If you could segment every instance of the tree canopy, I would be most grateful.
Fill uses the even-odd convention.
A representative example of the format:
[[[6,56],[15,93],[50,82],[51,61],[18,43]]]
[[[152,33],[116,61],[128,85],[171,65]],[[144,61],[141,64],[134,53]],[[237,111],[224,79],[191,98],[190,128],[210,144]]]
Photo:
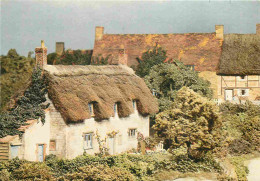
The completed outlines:
[[[137,59],[139,63],[136,70],[136,74],[141,77],[143,77],[149,74],[151,69],[154,65],[157,65],[162,63],[166,60],[167,56],[166,57],[166,52],[162,47],[156,46],[151,49],[150,49],[142,54],[141,58],[137,58]]]
[[[186,87],[182,87],[177,93],[173,104],[171,109],[164,111],[160,113],[156,116],[156,122],[153,128],[156,132],[157,136],[165,138],[165,142],[168,147],[172,150],[179,147],[183,146],[187,148],[187,152],[190,157],[195,158],[199,158],[204,155],[207,151],[214,149],[220,142],[221,135],[220,130],[222,123],[219,117],[219,113],[217,105],[201,95]]]
[[[176,92],[185,86],[202,95],[211,99],[212,95],[212,90],[208,87],[210,86],[210,82],[199,77],[197,72],[191,70],[187,67],[180,61],[176,61],[172,64],[165,63],[153,66],[150,71],[149,75],[144,77],[145,81],[148,86],[155,94],[159,101],[160,111],[166,110],[166,109],[170,108],[173,102]]]
[[[15,49],[10,49],[7,55],[5,56],[1,56],[1,78],[0,76],[1,84],[1,111],[6,108],[6,104],[9,102],[12,96],[20,95],[20,92],[24,91],[28,85],[29,84],[32,72],[35,65],[35,60],[27,57],[21,56],[17,53]]]
[[[56,53],[52,53],[48,54],[47,59],[48,64],[57,65],[57,64],[68,65],[90,65],[91,61],[91,54],[90,54],[87,52],[83,52],[80,50],[76,50],[70,51],[72,50],[67,50],[60,56],[59,57]]]

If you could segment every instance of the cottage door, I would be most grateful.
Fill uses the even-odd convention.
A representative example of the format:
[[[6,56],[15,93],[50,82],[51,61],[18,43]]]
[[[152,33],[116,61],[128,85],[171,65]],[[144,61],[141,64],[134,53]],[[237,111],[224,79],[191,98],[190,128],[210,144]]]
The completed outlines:
[[[115,142],[114,137],[109,137],[108,140],[108,142],[109,154],[112,155],[114,154],[114,150]]]
[[[231,89],[226,89],[225,92],[225,100],[228,101],[232,101],[233,94],[233,90]]]
[[[38,161],[43,162],[44,158],[44,145],[42,144],[38,144]]]
[[[18,156],[20,145],[11,145],[11,159],[12,159]]]

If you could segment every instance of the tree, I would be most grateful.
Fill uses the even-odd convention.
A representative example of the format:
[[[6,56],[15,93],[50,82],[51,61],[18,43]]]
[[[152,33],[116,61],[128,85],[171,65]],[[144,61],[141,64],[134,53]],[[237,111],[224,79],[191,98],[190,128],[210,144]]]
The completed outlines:
[[[26,124],[26,121],[33,119],[37,119],[41,118],[41,122],[44,123],[45,121],[45,114],[44,109],[45,109],[50,105],[45,105],[44,103],[46,100],[45,96],[47,92],[47,88],[40,68],[36,68],[33,72],[31,80],[31,83],[28,89],[25,91],[23,96],[19,99],[14,107],[8,112],[2,112],[0,115],[0,138],[5,136],[8,135],[14,135],[19,134],[20,136],[22,132],[17,129],[21,126]]]
[[[54,54],[48,58],[52,58],[56,60],[56,61],[52,63],[54,64],[71,65],[90,65],[91,61],[91,54],[90,54],[87,52],[82,52],[81,50],[77,50],[71,51],[73,50],[67,50],[59,57],[55,56],[55,54]],[[50,62],[52,61],[50,60],[49,60]]]
[[[219,117],[219,113],[217,105],[206,98],[200,95],[187,87],[182,87],[177,93],[174,102],[173,107],[170,109],[160,113],[156,117],[156,122],[153,128],[156,132],[157,136],[165,138],[165,144],[171,151],[176,148],[183,146],[187,148],[187,154],[192,158],[200,158],[208,151],[213,149],[220,144],[221,136],[220,130],[222,123]]]
[[[149,75],[145,76],[144,78],[147,85],[155,94],[159,101],[160,111],[163,111],[171,107],[172,103],[173,103],[175,94],[179,90],[184,86],[188,87],[194,91],[206,97],[211,98],[212,96],[212,90],[208,87],[210,86],[210,82],[199,77],[197,72],[191,70],[187,67],[180,61],[176,61],[172,64],[165,63],[153,66],[150,71]]]
[[[35,63],[34,59],[21,56],[17,53],[15,49],[10,49],[7,55],[5,56],[1,56],[1,74],[0,78],[1,84],[1,111],[5,109],[6,109],[6,104],[10,102],[11,98],[12,97],[20,94],[20,92],[25,90],[28,85]]]
[[[143,77],[149,74],[150,73],[150,69],[155,65],[161,64],[162,63],[166,60],[167,56],[166,57],[166,52],[163,48],[156,45],[153,49],[147,51],[142,54],[141,58],[137,58],[137,59],[139,63],[136,70],[136,74],[141,77]]]

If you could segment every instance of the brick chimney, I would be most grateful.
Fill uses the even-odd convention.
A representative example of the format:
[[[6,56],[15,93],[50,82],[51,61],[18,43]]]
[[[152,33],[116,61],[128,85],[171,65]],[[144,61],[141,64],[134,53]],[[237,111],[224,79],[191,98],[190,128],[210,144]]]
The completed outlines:
[[[35,49],[36,65],[39,65],[41,68],[45,65],[47,65],[47,49],[44,44],[44,40],[41,40],[41,47],[36,47]]]
[[[256,34],[260,36],[260,24],[256,24]]]
[[[97,26],[95,30],[95,40],[101,40],[103,36],[104,32],[104,28],[105,27]]]
[[[221,39],[223,40],[224,38],[224,25],[215,25],[216,38]]]
[[[128,60],[128,56],[125,51],[125,49],[121,49],[119,50],[118,59],[118,64],[128,65],[127,64]]]
[[[58,56],[59,54],[59,56],[63,54],[65,49],[64,42],[56,42],[56,52]]]

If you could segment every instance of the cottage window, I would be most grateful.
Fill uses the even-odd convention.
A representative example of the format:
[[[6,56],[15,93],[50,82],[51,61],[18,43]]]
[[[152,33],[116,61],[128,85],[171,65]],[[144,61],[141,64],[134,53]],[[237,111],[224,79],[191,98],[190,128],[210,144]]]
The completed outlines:
[[[89,103],[88,105],[90,114],[93,118],[94,115],[94,110],[93,103]]]
[[[49,150],[52,151],[56,151],[56,141],[54,140],[50,140]]]
[[[238,96],[249,96],[249,89],[239,89],[238,92]]]
[[[19,156],[19,153],[20,145],[11,145],[11,159],[12,159]]]
[[[195,65],[186,65],[190,70],[194,71],[195,69]]]
[[[157,93],[155,89],[152,89],[152,94],[153,96],[157,96]]]
[[[246,90],[241,90],[241,94],[243,97],[246,93]]]
[[[135,138],[136,136],[136,129],[129,129],[129,134],[128,132],[129,138]]]
[[[114,106],[114,115],[116,116],[118,113],[118,103],[115,103]]]
[[[86,135],[85,133],[84,140],[84,149],[92,149],[93,147],[92,140],[93,142],[93,133],[87,133]]]
[[[249,96],[249,89],[242,89],[241,92],[241,96]]]
[[[242,76],[238,76],[238,80],[241,81],[246,81],[246,76],[244,75],[240,75]]]
[[[136,110],[136,100],[134,100],[132,101],[133,107],[133,109]]]

